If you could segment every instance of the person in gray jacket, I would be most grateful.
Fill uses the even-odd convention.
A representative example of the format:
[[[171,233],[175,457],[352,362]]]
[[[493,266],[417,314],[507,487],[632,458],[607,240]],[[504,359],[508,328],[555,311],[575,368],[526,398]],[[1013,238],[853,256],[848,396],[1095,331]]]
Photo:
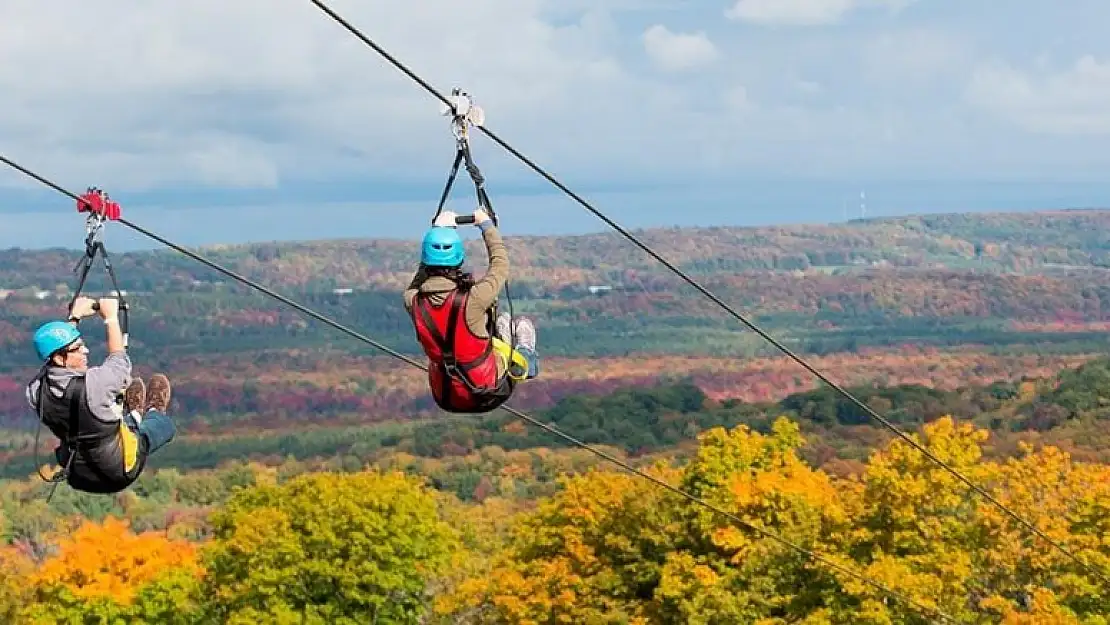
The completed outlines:
[[[30,406],[61,443],[55,450],[56,459],[63,468],[58,481],[65,478],[74,489],[92,493],[116,493],[130,486],[144,470],[148,455],[169,443],[176,435],[175,425],[167,415],[171,394],[170,382],[164,374],[151,376],[149,394],[141,378],[132,378],[132,364],[125,349],[118,317],[119,301],[110,297],[98,300],[81,297],[75,300],[67,321],[50,321],[36,329],[33,340],[37,354],[44,364],[38,375],[27,385],[26,394]],[[109,355],[100,366],[88,367],[89,351],[77,326],[81,320],[97,313],[104,321]]]

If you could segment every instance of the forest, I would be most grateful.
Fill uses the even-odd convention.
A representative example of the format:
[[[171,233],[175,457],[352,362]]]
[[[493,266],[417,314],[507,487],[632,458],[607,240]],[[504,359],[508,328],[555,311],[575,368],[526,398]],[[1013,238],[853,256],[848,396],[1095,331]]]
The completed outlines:
[[[538,319],[543,376],[521,387],[511,404],[600,450],[743,520],[739,524],[504,412],[456,418],[435,409],[423,374],[217,275],[173,251],[115,254],[115,264],[132,305],[130,351],[138,376],[167,371],[175,383],[172,411],[181,431],[132,488],[115,496],[86,495],[61,487],[52,501],[37,474],[55,439],[37,440],[21,389],[37,368],[27,337],[31,327],[65,309],[78,253],[70,250],[0,250],[0,622],[41,624],[142,622],[187,625],[215,623],[565,623],[913,624],[938,622],[935,609],[962,623],[1110,625],[1108,517],[1110,510],[1110,271],[1110,210],[916,216],[824,226],[664,229],[636,233],[885,418],[1077,555],[1082,565],[1056,551],[639,252],[610,235],[509,238],[514,311]],[[414,268],[414,242],[353,240],[212,247],[200,252],[408,355],[419,353],[399,297]],[[89,322],[94,360],[103,345]],[[898,596],[859,581],[857,574],[876,581]],[[820,556],[808,558],[775,537]]]
[[[808,442],[798,423],[783,415],[752,426],[711,426],[677,463],[662,454],[639,461],[643,470],[737,516],[738,524],[651,482],[591,461],[580,451],[508,451],[493,445],[451,461],[393,453],[365,466],[354,462],[346,470],[300,464],[234,463],[215,472],[189,475],[164,470],[144,477],[140,486],[111,499],[63,495],[47,508],[38,485],[10,485],[4,490],[2,525],[11,544],[0,548],[0,613],[11,622],[42,623],[231,623],[778,623],[933,623],[936,609],[960,623],[1105,623],[1110,601],[1095,572],[1110,572],[1110,550],[1103,541],[1110,504],[1110,468],[1078,461],[1056,446],[1024,444],[1008,459],[988,459],[983,447],[993,435],[963,420],[941,414],[914,435],[928,449],[1081,557],[1078,564],[1045,545],[900,440],[876,446],[850,475],[843,476],[812,466],[799,451]],[[466,499],[435,485],[437,475],[454,476],[461,466],[480,474]],[[673,411],[690,409],[694,395],[670,390]],[[858,580],[864,576],[899,594],[898,598]],[[783,539],[821,560],[782,545]]]

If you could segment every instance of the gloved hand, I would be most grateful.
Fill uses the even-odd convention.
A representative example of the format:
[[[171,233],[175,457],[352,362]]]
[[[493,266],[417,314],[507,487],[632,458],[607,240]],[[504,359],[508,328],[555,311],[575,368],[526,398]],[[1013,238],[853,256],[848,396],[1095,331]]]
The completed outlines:
[[[433,222],[433,226],[444,227],[455,227],[456,225],[455,220],[457,215],[453,211],[445,210],[438,215]]]

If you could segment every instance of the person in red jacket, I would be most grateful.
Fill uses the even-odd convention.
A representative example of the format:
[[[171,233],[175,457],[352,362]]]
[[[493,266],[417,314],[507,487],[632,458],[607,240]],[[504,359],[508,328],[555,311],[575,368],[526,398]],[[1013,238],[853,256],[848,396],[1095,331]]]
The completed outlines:
[[[534,378],[539,374],[535,327],[528,318],[511,319],[506,312],[494,317],[498,297],[509,276],[509,264],[506,248],[499,232],[484,209],[474,211],[474,223],[481,231],[488,252],[489,268],[479,281],[461,269],[466,256],[454,222],[455,214],[445,210],[423,238],[420,266],[404,294],[404,304],[411,317],[419,341],[429,359],[429,384],[437,405],[448,412],[477,413],[493,410],[510,397],[517,382]],[[516,339],[510,350],[510,336]]]

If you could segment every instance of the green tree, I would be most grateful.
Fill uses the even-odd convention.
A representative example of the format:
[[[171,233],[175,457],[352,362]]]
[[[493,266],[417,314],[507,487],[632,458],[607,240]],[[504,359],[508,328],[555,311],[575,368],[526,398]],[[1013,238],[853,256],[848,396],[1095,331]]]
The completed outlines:
[[[441,520],[434,496],[418,481],[399,473],[367,473],[347,475],[325,473],[300,476],[280,486],[262,486],[238,491],[213,518],[215,541],[206,551],[208,593],[213,603],[213,617],[226,623],[285,622],[303,624],[352,625],[364,623],[417,623],[426,609],[426,580],[440,573],[458,539],[455,531]]]

